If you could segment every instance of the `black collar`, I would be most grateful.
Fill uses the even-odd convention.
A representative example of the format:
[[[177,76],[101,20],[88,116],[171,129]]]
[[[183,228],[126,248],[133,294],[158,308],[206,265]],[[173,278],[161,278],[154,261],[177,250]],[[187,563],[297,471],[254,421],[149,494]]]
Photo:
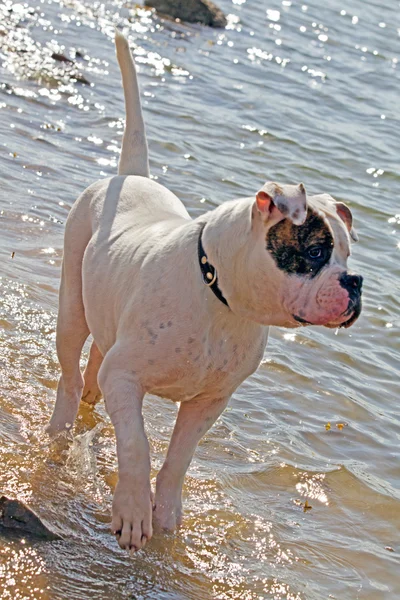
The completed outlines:
[[[217,274],[215,269],[208,261],[208,259],[203,247],[202,240],[202,235],[205,225],[205,223],[201,228],[198,240],[198,256],[199,264],[203,279],[204,284],[211,289],[215,296],[224,304],[229,308],[228,302],[223,295],[218,285],[218,281]]]

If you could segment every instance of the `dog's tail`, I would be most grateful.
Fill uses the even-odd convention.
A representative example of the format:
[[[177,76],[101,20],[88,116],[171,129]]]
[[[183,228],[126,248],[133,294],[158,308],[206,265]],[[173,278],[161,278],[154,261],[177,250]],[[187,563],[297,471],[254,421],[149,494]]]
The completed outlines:
[[[126,38],[116,30],[115,37],[116,52],[121,72],[125,99],[126,117],[126,122],[118,171],[118,175],[137,175],[149,177],[148,148],[141,106],[139,90],[136,71],[133,59]]]

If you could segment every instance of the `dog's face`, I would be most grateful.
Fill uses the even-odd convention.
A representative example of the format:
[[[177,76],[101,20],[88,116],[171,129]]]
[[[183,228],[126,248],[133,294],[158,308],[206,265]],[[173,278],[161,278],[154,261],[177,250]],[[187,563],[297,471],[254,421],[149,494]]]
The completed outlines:
[[[219,253],[215,257],[223,292],[234,312],[261,324],[294,327],[309,325],[320,325],[328,327],[348,327],[354,323],[361,311],[361,297],[362,277],[349,272],[347,266],[351,240],[356,241],[357,237],[352,226],[352,216],[348,207],[326,194],[307,197],[304,186],[280,185],[269,181],[257,194],[255,200],[251,200],[251,223],[248,229],[234,232],[233,239],[219,245]],[[229,218],[224,211],[220,228],[229,226]]]
[[[266,260],[275,271],[281,298],[281,305],[292,326],[307,325],[322,325],[328,327],[350,327],[361,313],[361,299],[362,277],[348,272],[347,267],[347,260],[350,254],[350,239],[356,241],[357,237],[352,226],[352,215],[347,206],[337,202],[328,194],[306,197],[304,186],[278,186],[274,189],[270,184],[266,184],[257,196],[255,205],[262,219],[264,215]]]
[[[309,197],[306,218],[303,224],[297,226],[287,218],[272,226],[268,231],[266,237],[266,249],[283,276],[282,285],[282,305],[299,325],[322,325],[328,327],[350,327],[361,313],[361,299],[362,277],[347,271],[347,260],[350,254],[350,238],[356,239],[356,235],[352,227],[352,218],[349,209],[341,203],[336,203],[329,195]]]

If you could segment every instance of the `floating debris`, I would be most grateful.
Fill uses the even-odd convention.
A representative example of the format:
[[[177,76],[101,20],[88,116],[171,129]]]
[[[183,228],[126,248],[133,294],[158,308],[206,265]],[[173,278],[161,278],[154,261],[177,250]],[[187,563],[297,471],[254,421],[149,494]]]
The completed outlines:
[[[306,512],[312,509],[312,506],[308,504],[308,500],[307,500],[303,503],[301,499],[296,499],[293,501],[295,505],[303,508],[303,512]]]
[[[335,424],[336,428],[340,431],[342,431],[344,427],[345,427],[349,424],[347,423],[340,422]],[[326,431],[330,431],[331,429],[331,423],[329,422],[325,424],[325,427]]]

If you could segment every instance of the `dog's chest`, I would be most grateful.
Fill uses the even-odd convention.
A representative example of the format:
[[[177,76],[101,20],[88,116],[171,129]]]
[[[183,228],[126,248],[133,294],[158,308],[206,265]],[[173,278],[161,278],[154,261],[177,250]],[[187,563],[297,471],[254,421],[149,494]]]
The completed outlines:
[[[229,396],[243,380],[255,371],[262,359],[267,339],[267,328],[257,328],[247,331],[237,331],[221,330],[216,336],[214,331],[203,332],[199,330],[185,336],[181,335],[176,338],[171,335],[167,348],[157,348],[157,340],[153,338],[153,343],[147,347],[147,361],[144,386],[149,392],[177,401],[185,401],[203,394],[219,396]]]

